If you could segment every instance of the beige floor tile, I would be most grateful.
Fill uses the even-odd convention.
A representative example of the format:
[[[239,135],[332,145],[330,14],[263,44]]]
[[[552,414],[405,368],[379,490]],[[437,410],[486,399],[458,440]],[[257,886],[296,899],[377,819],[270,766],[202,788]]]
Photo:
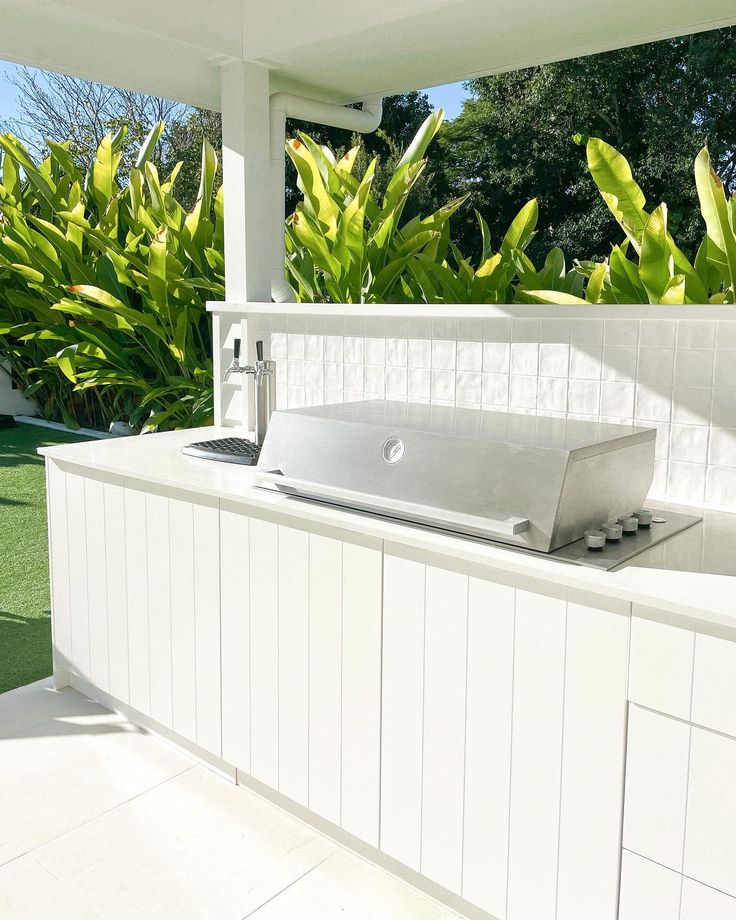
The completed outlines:
[[[4,920],[104,920],[106,914],[80,902],[78,898],[71,894],[60,881],[36,862],[30,854],[0,867],[0,917]]]
[[[107,710],[71,688],[67,688],[58,692],[53,689],[52,679],[48,678],[23,687],[0,694],[0,739],[11,737],[16,733],[48,719],[99,714],[105,714]]]
[[[250,920],[459,920],[459,916],[403,882],[345,850],[340,850],[326,861],[251,915]]]
[[[75,706],[66,706],[64,713],[15,731],[13,735],[0,740],[0,819],[7,833],[25,851],[54,838],[192,767],[195,761],[174,748],[135,728],[123,718],[98,707],[91,712],[81,696]]]
[[[336,845],[244,788],[232,785],[201,766],[192,770],[33,852],[36,859],[75,893],[90,892],[91,903],[104,903],[107,920],[240,920],[337,850]]]

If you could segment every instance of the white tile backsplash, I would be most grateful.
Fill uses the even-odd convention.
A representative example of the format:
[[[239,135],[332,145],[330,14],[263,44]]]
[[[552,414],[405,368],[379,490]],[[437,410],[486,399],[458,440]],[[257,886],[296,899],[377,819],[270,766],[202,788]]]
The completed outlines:
[[[277,407],[282,408],[372,398],[385,398],[513,412],[638,424],[658,428],[653,495],[692,502],[702,501],[736,508],[736,322],[705,320],[568,319],[559,317],[466,319],[354,317],[273,316],[259,317],[248,339],[263,338],[277,364]]]

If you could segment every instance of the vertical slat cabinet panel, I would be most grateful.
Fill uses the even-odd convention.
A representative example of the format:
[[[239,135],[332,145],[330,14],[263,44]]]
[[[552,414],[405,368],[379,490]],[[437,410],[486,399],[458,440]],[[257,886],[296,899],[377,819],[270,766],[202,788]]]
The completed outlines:
[[[220,514],[221,615],[222,705],[222,733],[223,759],[245,772],[250,773],[250,629],[249,618],[250,594],[249,517],[237,510],[231,510],[221,507]]]
[[[452,891],[460,893],[462,882],[465,722],[468,585],[468,576],[428,565],[426,571],[423,763],[421,873]]]
[[[422,729],[423,713],[425,584],[425,566],[420,562],[387,552],[384,556],[383,664],[382,687],[381,818],[380,848],[386,853],[413,869],[419,871],[421,850]]]
[[[130,705],[146,714],[150,714],[150,661],[148,619],[147,545],[146,534],[146,504],[145,493],[126,483],[125,492],[126,586],[128,631]]]
[[[278,707],[278,787],[280,792],[302,805],[308,806],[309,797],[309,533],[286,526],[278,527]]]
[[[559,598],[517,589],[515,627],[514,683],[509,853],[508,920],[553,920],[555,915],[557,875],[564,681],[566,602]]]
[[[736,898],[736,789],[734,785],[736,774],[736,739],[695,726],[692,730],[687,807],[684,865],[684,874]]]
[[[251,775],[274,789],[278,788],[279,759],[278,742],[278,524],[252,517],[250,524],[250,659],[251,727]]]
[[[340,540],[310,533],[310,588],[309,593],[310,615],[309,708],[309,808],[335,824],[340,824],[341,776],[341,626],[342,604],[342,544]]]
[[[160,494],[146,493],[146,535],[148,551],[147,558],[150,663],[151,675],[151,717],[167,727],[172,727],[172,656],[171,607],[170,588],[171,580],[169,546],[169,514],[168,499]]]
[[[342,652],[342,777],[341,825],[347,831],[377,848],[379,840],[380,787],[381,652],[382,557],[380,541],[376,540],[367,545],[343,541]]]
[[[508,861],[508,830],[510,781],[514,623],[514,587],[471,577],[469,583],[468,624],[468,661],[466,717],[464,839],[462,895],[495,917],[505,916]]]
[[[172,679],[172,727],[178,733],[194,743],[197,739],[195,604],[194,519],[194,506],[188,501],[173,497],[169,501],[169,536],[171,583],[170,595],[171,605]]]
[[[195,610],[197,744],[219,757],[222,751],[221,727],[220,602],[219,525],[218,502],[213,500],[212,504],[195,503],[193,510],[194,540],[194,592]]]
[[[568,603],[565,678],[565,692],[557,911],[557,920],[615,920],[617,912],[626,725],[626,698],[629,620],[628,604],[615,611],[594,609],[584,604]]]
[[[125,513],[125,493],[122,483],[104,482],[104,539],[106,566],[108,644],[109,652],[109,691],[113,697],[125,703],[129,703],[129,677],[126,564]]]
[[[55,679],[60,687],[66,684],[68,678],[66,672],[71,663],[72,653],[71,638],[70,587],[70,572],[67,524],[66,473],[53,461],[47,458],[46,463],[51,583],[52,589],[52,624]]]
[[[90,662],[90,680],[98,687],[107,692],[109,688],[109,673],[107,587],[107,577],[105,528],[104,483],[98,479],[84,478],[86,532],[86,545]]]
[[[688,810],[688,781],[691,729],[689,724],[631,704],[628,713],[628,725],[623,842],[625,848],[678,872],[682,872],[686,814]]]
[[[653,862],[624,850],[622,856],[621,890],[618,920],[680,920],[682,876]],[[708,915],[698,915],[697,920],[717,920]]]
[[[86,679],[90,679],[90,662],[87,563],[86,519],[84,478],[76,473],[66,472],[67,530],[69,557],[69,577],[72,670]]]

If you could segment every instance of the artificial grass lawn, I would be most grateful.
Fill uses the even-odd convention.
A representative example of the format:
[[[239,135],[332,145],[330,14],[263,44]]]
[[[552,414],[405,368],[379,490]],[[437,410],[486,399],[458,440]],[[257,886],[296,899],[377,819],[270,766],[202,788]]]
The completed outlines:
[[[0,429],[0,693],[50,675],[52,670],[46,498],[44,460],[36,454],[36,448],[46,445],[79,441],[85,438],[32,425],[18,425],[12,429]]]

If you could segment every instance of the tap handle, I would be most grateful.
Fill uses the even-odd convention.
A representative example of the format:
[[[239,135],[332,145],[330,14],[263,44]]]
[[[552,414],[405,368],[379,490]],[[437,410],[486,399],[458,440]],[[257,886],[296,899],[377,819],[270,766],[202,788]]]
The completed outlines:
[[[264,360],[263,349],[263,340],[257,340],[255,344],[256,344],[256,356],[258,361],[261,362]]]
[[[240,356],[241,340],[240,338],[235,338],[233,345],[233,359],[236,364],[239,360]]]

